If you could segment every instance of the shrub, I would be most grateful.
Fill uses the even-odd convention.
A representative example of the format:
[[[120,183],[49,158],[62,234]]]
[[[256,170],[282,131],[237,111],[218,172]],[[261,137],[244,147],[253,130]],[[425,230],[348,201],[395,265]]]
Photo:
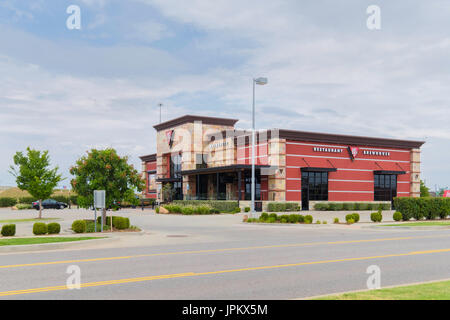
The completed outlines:
[[[305,221],[305,216],[304,216],[300,214],[298,216],[298,222],[300,223],[304,223]]]
[[[334,218],[334,222],[335,224],[339,224],[340,222],[339,223],[339,218],[335,217],[337,218]]]
[[[391,209],[391,204],[389,203],[383,203],[381,207],[383,207],[380,209],[385,210],[391,210],[392,208]]]
[[[393,214],[393,219],[398,222],[399,220],[400,222],[403,218],[402,213],[397,211]]]
[[[336,211],[336,203],[331,202],[329,203],[328,204],[328,210],[331,211]]]
[[[351,220],[355,221],[354,218],[353,214],[347,214],[345,218],[345,219],[348,223],[349,220]]]
[[[352,219],[348,219],[350,220],[347,220],[347,224],[350,225],[355,223],[356,222]]]
[[[18,205],[19,204],[27,204],[31,205],[31,203],[37,200],[33,197],[22,197],[17,200]]]
[[[198,214],[203,215],[211,214],[211,212],[212,208],[206,205],[202,205],[197,207],[196,208],[195,212]]]
[[[425,218],[430,220],[438,217],[442,218],[446,218],[450,213],[450,198],[412,198],[403,197],[399,198],[394,198],[394,206],[396,210],[402,213],[403,219],[404,221],[408,221],[412,218],[419,220]]]
[[[207,200],[176,200],[172,202],[175,205],[182,206],[180,207],[187,206],[204,206],[202,205],[208,206],[213,209],[218,211],[220,213],[240,213],[239,203],[236,201],[227,201]],[[239,211],[235,210],[239,209]]]
[[[159,212],[160,208],[158,207],[155,208],[155,213],[158,214],[159,214]]]
[[[323,221],[322,224],[327,224],[327,221]]]
[[[286,223],[289,221],[285,218],[281,218],[280,221],[282,223]]]
[[[353,219],[355,222],[356,223],[358,223],[360,220],[360,215],[357,213],[353,213],[352,215]]]
[[[318,220],[317,219],[316,224],[320,224],[322,223]]]
[[[278,218],[277,214],[273,213],[272,212],[269,216],[269,219],[272,218],[276,220],[278,219]]]
[[[237,207],[233,209],[232,213],[240,213],[241,212],[241,208]]]
[[[370,203],[368,207],[370,211],[371,210],[379,210],[379,208],[380,204],[374,203]]]
[[[366,211],[366,210],[370,210],[369,207],[369,203],[359,203],[359,209],[354,208],[357,210]]]
[[[350,211],[355,210],[355,204],[353,203],[344,203],[343,206],[343,210],[348,211]]]
[[[32,209],[32,205],[30,204],[17,204],[16,207],[18,210],[23,210]]]
[[[270,202],[268,205],[268,211],[271,212],[280,212],[295,211],[299,211],[300,209],[300,207],[298,203],[294,203],[276,202]]]
[[[337,211],[341,211],[344,210],[344,204],[342,203],[336,203],[335,205],[335,209],[333,210]]]
[[[0,207],[12,207],[16,205],[17,204],[17,200],[15,198],[3,197],[4,198],[0,198]]]
[[[277,219],[272,216],[270,216],[267,222],[269,223],[273,223],[277,222]]]
[[[304,222],[307,224],[311,224],[313,221],[313,217],[310,215],[306,215],[304,218]]]
[[[249,207],[245,207],[244,211],[247,213],[250,212],[251,208]]]
[[[59,223],[50,223],[47,225],[48,233],[49,234],[59,234],[61,229],[61,227]]]
[[[129,218],[114,216],[112,221],[113,223],[113,227],[119,230],[124,230],[129,228],[130,227],[130,223]]]
[[[318,211],[324,211],[328,210],[328,204],[324,203],[317,203],[314,205],[314,209]]]
[[[85,233],[86,231],[86,221],[84,220],[77,220],[73,222],[72,226],[72,230],[76,233]]]
[[[42,235],[47,234],[48,230],[47,225],[44,223],[35,223],[33,226],[33,234],[38,235]]]
[[[290,223],[294,223],[294,224],[299,222],[299,215],[295,214],[291,214],[289,217],[289,221]]]
[[[1,231],[1,235],[5,237],[11,237],[15,235],[16,231],[16,226],[15,224],[12,224],[8,225],[3,225]]]
[[[379,212],[373,212],[371,215],[371,220],[374,222],[381,222],[382,220],[382,215],[381,211],[377,211]]]
[[[191,215],[195,213],[195,208],[191,206],[187,206],[182,208],[182,214],[185,215]]]
[[[269,216],[269,214],[265,212],[263,213],[262,213],[259,219],[262,221],[268,220]]]
[[[291,216],[287,215],[281,215],[279,218],[280,222],[282,220],[286,220],[284,221],[288,222],[290,218],[289,217]]]

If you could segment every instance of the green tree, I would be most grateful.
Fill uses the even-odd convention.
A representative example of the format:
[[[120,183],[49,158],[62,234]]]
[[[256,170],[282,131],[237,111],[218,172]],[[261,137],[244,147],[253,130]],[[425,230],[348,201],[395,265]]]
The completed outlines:
[[[420,191],[421,197],[428,197],[430,196],[429,189],[421,179],[420,184]]]
[[[27,148],[27,153],[26,157],[22,152],[17,152],[14,157],[14,162],[15,166],[11,166],[10,173],[15,176],[17,185],[20,189],[28,191],[31,195],[39,200],[39,219],[42,219],[42,201],[50,197],[53,193],[55,188],[60,181],[63,180],[60,174],[58,174],[58,166],[50,170],[50,159],[47,151],[42,152],[34,149]]]
[[[114,149],[111,148],[103,150],[99,150],[93,149],[87,152],[87,155],[82,157],[76,161],[76,165],[70,168],[70,172],[74,177],[71,182],[72,188],[78,195],[78,203],[80,207],[88,208],[93,205],[93,192],[96,190],[106,190],[106,207],[112,206],[117,201],[131,201],[135,196],[135,191],[143,191],[145,184],[138,172],[133,166],[128,164],[128,157],[120,157]],[[103,210],[103,218],[106,222],[106,210]]]

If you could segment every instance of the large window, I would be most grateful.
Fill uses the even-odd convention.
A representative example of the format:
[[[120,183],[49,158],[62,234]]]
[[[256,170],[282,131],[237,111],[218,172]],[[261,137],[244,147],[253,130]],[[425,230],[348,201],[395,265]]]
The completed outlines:
[[[309,196],[308,195],[308,200],[324,201],[328,201],[328,172],[316,172],[302,171],[302,192],[308,192]]]
[[[181,164],[182,158],[181,154],[175,154],[171,156],[170,169],[170,178],[173,179],[179,179],[181,180],[174,182],[173,181],[173,185],[174,193],[173,200],[183,200],[182,180],[181,179],[182,178],[181,173]]]
[[[148,175],[148,193],[156,193],[157,186],[156,185],[156,174],[153,172],[149,172]]]
[[[244,184],[245,182],[245,200],[251,200],[251,186],[252,176],[251,171],[245,171]],[[255,200],[261,200],[261,175],[259,170],[255,172]]]
[[[374,201],[392,201],[393,198],[397,196],[397,175],[375,174],[374,177]]]

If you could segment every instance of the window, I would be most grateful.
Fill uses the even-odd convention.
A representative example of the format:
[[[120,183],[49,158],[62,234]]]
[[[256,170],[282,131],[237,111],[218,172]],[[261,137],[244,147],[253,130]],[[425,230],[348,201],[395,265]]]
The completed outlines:
[[[157,190],[156,183],[156,174],[153,172],[149,172],[148,175],[148,193],[156,193],[156,188]]]
[[[397,196],[397,177],[396,175],[374,174],[374,201],[392,201],[393,198]]]
[[[302,171],[302,192],[309,192],[308,200],[324,201],[328,201],[328,172],[316,172]]]
[[[246,170],[244,179],[245,187],[245,200],[251,200],[251,186],[252,176],[251,171],[247,171]],[[261,176],[259,171],[255,171],[255,200],[261,200]]]
[[[181,180],[179,181],[173,182],[173,186],[174,192],[173,200],[183,200],[182,180],[181,179],[182,178],[181,173],[181,166],[182,158],[181,154],[175,154],[171,156],[170,169],[170,178],[175,179],[179,179]]]
[[[206,154],[196,154],[196,168],[199,169],[203,168],[207,168],[207,160],[208,155]]]

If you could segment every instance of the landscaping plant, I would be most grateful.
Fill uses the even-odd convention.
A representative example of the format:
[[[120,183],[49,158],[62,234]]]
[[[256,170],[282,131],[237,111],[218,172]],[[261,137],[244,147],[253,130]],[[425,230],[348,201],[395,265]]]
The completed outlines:
[[[3,225],[1,231],[1,235],[5,237],[11,237],[15,235],[16,231],[16,225],[14,224],[11,224],[7,225]]]
[[[43,235],[47,234],[48,230],[48,228],[46,224],[44,223],[38,223],[40,222],[33,224],[33,234],[36,235]]]

